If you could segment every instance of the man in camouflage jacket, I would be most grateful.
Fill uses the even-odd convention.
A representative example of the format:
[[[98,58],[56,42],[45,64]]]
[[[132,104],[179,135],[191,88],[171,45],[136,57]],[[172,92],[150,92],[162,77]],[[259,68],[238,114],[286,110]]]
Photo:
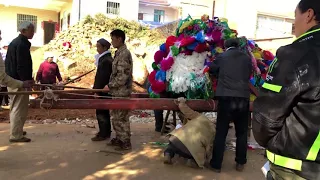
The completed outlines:
[[[124,43],[125,41],[125,33],[121,30],[114,30],[111,34],[112,44],[114,48],[117,48],[112,66],[112,72],[109,84],[104,88],[109,90],[110,94],[115,97],[130,97],[132,90],[132,70],[133,66],[131,54]],[[130,138],[131,134],[130,129],[129,114],[129,110],[112,110],[110,112],[113,128],[116,133],[116,137],[112,139],[108,145],[113,146],[117,146],[116,150],[127,150],[131,149],[131,143]]]

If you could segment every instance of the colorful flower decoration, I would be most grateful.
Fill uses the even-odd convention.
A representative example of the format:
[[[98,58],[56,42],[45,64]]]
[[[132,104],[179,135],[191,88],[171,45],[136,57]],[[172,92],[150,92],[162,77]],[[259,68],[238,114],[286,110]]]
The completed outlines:
[[[224,41],[231,38],[236,38],[238,34],[237,31],[229,28],[227,19],[223,19],[215,18],[211,21],[206,14],[200,19],[193,19],[190,17],[180,21],[175,36],[170,36],[167,38],[165,43],[160,46],[158,51],[154,54],[154,61],[152,65],[153,70],[149,76],[149,82],[152,84],[148,90],[151,98],[160,98],[160,93],[167,92],[175,94],[185,93],[185,96],[190,99],[205,99],[212,98],[213,94],[213,83],[208,74],[210,65],[214,60],[217,55],[224,52]],[[263,51],[253,40],[248,40],[244,37],[239,37],[241,44],[241,49],[251,57],[253,68],[253,72],[250,81],[254,86],[261,86],[263,83],[270,65],[274,58],[273,54],[269,51]]]

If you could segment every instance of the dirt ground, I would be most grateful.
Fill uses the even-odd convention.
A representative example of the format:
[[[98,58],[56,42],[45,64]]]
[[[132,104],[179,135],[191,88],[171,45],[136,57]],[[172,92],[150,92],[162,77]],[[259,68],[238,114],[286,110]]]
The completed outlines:
[[[62,120],[66,119],[70,120],[77,119],[94,119],[95,117],[95,110],[85,109],[70,109],[66,110],[62,109],[52,109],[48,110],[40,109],[34,109],[30,108],[28,112],[28,120],[42,120],[51,119]],[[0,122],[8,122],[9,120],[9,110],[2,110],[4,111],[0,111]],[[140,111],[131,111],[131,114],[135,115],[150,116],[149,114],[142,113],[142,115]]]
[[[53,109],[49,110],[39,109],[29,109],[28,114],[28,120],[36,120],[55,119],[62,120],[66,118],[67,119],[77,119],[75,118],[84,119],[95,118],[95,110],[90,110],[80,109],[82,110],[74,109],[67,110],[59,109]],[[7,122],[9,118],[9,111],[7,110],[2,110],[4,111],[0,111],[0,122]]]
[[[106,146],[106,142],[91,142],[90,138],[96,133],[96,129],[88,128],[77,125],[62,125],[51,124],[47,125],[31,124],[26,124],[25,129],[28,133],[27,137],[32,139],[31,143],[10,144],[8,141],[9,123],[0,123],[0,180],[17,180],[21,179],[44,180],[98,180],[102,179],[111,180],[154,180],[158,179],[179,180],[227,180],[264,179],[260,169],[266,160],[263,158],[261,150],[248,150],[248,162],[244,172],[240,173],[234,170],[234,151],[226,150],[222,172],[218,174],[206,169],[192,169],[185,166],[183,159],[175,159],[176,163],[172,166],[163,164],[163,147],[153,145],[149,142],[166,142],[166,139],[158,133],[154,132],[154,123],[131,123],[133,150],[124,155],[112,153],[113,149]],[[50,118],[55,117],[90,116],[94,116],[94,111],[73,110],[68,113],[64,111],[50,111]],[[46,114],[31,109],[29,117],[45,118]],[[232,128],[229,134],[229,138],[233,138],[234,133]],[[8,112],[2,111],[2,119]]]

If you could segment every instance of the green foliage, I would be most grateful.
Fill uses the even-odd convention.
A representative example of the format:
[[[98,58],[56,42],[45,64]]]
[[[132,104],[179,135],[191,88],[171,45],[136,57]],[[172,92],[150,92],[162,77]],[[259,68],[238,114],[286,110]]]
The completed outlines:
[[[88,15],[84,18],[84,22],[82,23],[87,24],[95,22],[94,21],[94,19],[89,15]]]

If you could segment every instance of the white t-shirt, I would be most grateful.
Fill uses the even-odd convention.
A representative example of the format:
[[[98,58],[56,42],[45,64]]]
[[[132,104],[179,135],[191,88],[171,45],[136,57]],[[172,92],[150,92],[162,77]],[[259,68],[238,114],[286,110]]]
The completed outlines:
[[[94,56],[95,60],[94,65],[95,63],[96,67],[98,67],[99,59],[103,56],[108,53],[110,53],[110,51],[106,51],[101,54],[97,54]]]
[[[2,56],[2,60],[5,61],[7,52],[7,50],[1,49],[0,50],[0,55]]]

